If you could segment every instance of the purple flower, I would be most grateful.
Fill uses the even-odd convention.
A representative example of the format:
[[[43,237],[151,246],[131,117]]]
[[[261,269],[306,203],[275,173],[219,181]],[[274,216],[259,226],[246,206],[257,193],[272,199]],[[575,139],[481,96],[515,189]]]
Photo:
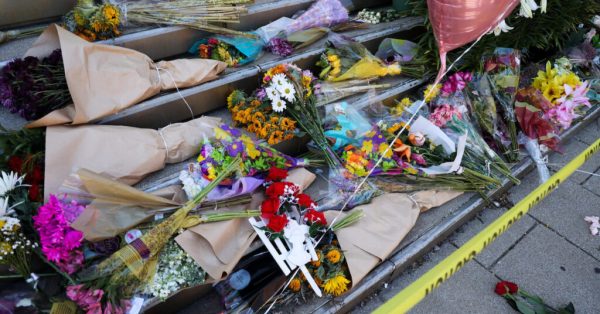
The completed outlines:
[[[255,94],[258,100],[260,100],[262,102],[267,95],[266,92],[267,91],[263,88],[259,88],[256,92],[256,94]]]
[[[447,96],[453,94],[458,91],[462,91],[466,86],[466,84],[472,80],[472,72],[456,72],[447,79],[443,85],[441,91],[442,89],[443,94]]]
[[[244,148],[243,144],[241,140],[237,140],[230,143],[226,146],[226,149],[228,153],[231,157],[233,157],[237,156],[243,152]]]
[[[279,38],[272,38],[267,45],[267,49],[274,54],[279,56],[286,57],[292,54],[293,52],[293,48],[290,42],[285,39]]]
[[[231,127],[225,124],[224,124],[220,126],[220,128],[226,131],[232,135],[232,136],[237,137],[241,136],[241,131],[235,128],[231,128]]]

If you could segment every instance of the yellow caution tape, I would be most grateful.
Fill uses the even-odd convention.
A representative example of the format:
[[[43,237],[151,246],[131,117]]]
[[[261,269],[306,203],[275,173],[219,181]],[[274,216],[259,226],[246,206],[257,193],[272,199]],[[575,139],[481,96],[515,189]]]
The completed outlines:
[[[600,139],[599,139],[571,161],[547,181],[538,187],[514,206],[438,264],[414,282],[377,309],[374,314],[401,313],[406,313],[423,299],[442,283],[449,278],[484,249],[499,236],[554,190],[593,155],[600,150]]]

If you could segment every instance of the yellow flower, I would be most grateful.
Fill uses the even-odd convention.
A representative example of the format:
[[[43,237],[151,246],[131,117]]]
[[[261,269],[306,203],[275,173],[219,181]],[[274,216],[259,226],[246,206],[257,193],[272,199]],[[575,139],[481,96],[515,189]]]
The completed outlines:
[[[334,264],[335,264],[339,262],[341,258],[341,253],[336,249],[331,249],[326,255],[326,259],[327,257],[328,261]]]
[[[252,117],[253,122],[257,121],[263,123],[261,122],[265,122],[265,117],[263,113],[259,111],[258,111],[254,113],[253,118]]]
[[[6,221],[2,219],[0,219],[0,229],[4,228],[3,227],[6,223]]]
[[[388,150],[389,145],[386,143],[381,143],[379,147],[379,153],[384,155],[382,156],[386,158],[391,158],[393,154],[393,150],[391,149]]]
[[[282,141],[283,137],[283,132],[279,131],[275,131],[271,133],[269,137],[268,142],[269,145],[273,145],[278,143]]]
[[[79,26],[84,26],[85,24],[85,19],[83,15],[80,11],[76,10],[73,15],[75,23]]]
[[[210,180],[214,180],[216,177],[216,172],[212,164],[208,164],[208,170],[207,168],[208,173],[207,178]]]
[[[102,24],[98,21],[94,21],[91,25],[91,28],[96,32],[101,32],[103,28]]]
[[[338,274],[333,277],[326,280],[323,285],[324,291],[329,294],[336,296],[338,296],[342,294],[348,290],[348,284],[351,282],[343,276]]]
[[[117,8],[112,5],[108,4],[105,4],[103,8],[103,14],[105,18],[110,24],[115,25],[119,24],[119,12]]]
[[[419,172],[416,169],[412,167],[409,167],[405,169],[407,173],[408,172],[410,174],[416,175]]]
[[[332,62],[339,61],[339,57],[338,56],[334,54],[331,54],[327,56],[327,60],[330,62]]]
[[[581,82],[579,78],[575,73],[571,72],[564,74],[560,77],[560,80],[563,86],[566,84],[572,87],[573,88],[577,88],[575,87],[581,84]]]
[[[12,249],[12,245],[9,243],[5,242],[1,242],[0,245],[0,252],[6,253],[7,254],[11,254],[13,250]]]
[[[301,287],[301,283],[300,279],[296,278],[295,278],[291,280],[289,285],[287,286],[294,292],[299,292]]]
[[[367,140],[369,141],[363,141],[361,150],[366,153],[369,153],[373,151],[373,144],[372,140]]]
[[[425,102],[429,102],[436,97],[439,93],[441,89],[441,84],[431,85],[432,84],[428,85],[424,93]]]
[[[296,126],[295,125],[296,122],[293,120],[285,117],[281,119],[281,127],[285,130],[294,130]]]
[[[233,97],[235,92],[232,92],[227,98],[227,104],[228,108],[231,108],[233,104],[232,101],[233,103]]]
[[[205,160],[205,157],[201,155],[199,155],[197,159],[197,162],[201,162]]]
[[[245,145],[247,155],[252,159],[254,159],[260,155],[260,151],[258,151],[255,147],[254,142],[245,134],[241,136],[241,139]]]
[[[215,138],[221,140],[226,140],[230,139],[231,136],[230,135],[227,131],[224,130],[219,127],[215,127],[214,131],[215,135]]]

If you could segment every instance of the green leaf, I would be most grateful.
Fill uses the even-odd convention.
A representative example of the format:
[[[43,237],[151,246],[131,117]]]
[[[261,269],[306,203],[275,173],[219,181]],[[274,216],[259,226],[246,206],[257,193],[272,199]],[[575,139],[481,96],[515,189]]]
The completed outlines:
[[[527,314],[537,314],[530,306],[529,304],[520,300],[515,300],[516,305],[520,313]]]

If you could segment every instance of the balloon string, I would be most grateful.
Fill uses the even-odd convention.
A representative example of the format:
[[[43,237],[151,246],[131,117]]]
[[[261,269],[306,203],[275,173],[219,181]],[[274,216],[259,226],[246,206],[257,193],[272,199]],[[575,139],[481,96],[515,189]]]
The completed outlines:
[[[360,189],[366,182],[369,177],[382,161],[384,156],[388,153],[392,146],[388,145],[387,149],[381,154],[381,156],[376,163],[358,185],[350,196],[346,200],[343,205],[329,225],[326,231],[329,231],[341,215],[341,214]],[[438,85],[441,81],[455,65],[459,61],[485,36],[487,32],[485,32],[476,40],[455,60],[451,64],[448,68],[443,71],[440,70],[441,75],[438,74],[438,76],[435,80],[433,86]],[[425,104],[425,100],[431,96],[435,88],[430,88],[423,100],[421,100],[418,107],[411,116],[407,123],[398,131],[391,143],[395,142],[406,128],[407,126],[411,124],[414,119],[418,114],[420,110]],[[276,300],[285,290],[280,288],[277,292],[264,303],[262,307],[275,297]],[[297,269],[291,276],[288,282],[282,286],[282,288],[289,284],[299,270]],[[321,242],[325,235],[324,233],[318,240],[315,245],[315,248]],[[275,302],[273,302],[266,311],[265,314],[269,313]],[[445,60],[443,62],[445,65]]]

